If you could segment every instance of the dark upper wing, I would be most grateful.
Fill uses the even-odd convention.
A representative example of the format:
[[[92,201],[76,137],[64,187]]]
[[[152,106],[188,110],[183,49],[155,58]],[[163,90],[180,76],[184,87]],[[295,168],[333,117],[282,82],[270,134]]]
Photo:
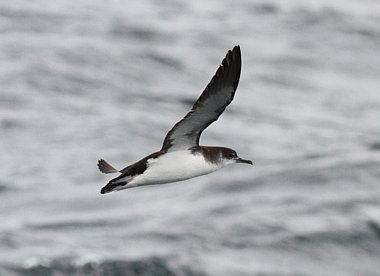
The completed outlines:
[[[232,51],[228,51],[226,56],[217,70],[215,74],[199,98],[193,106],[191,111],[180,121],[176,123],[172,129],[167,134],[164,141],[162,149],[164,151],[171,151],[188,149],[199,144],[200,135],[205,128],[218,119],[225,109],[232,101],[239,81],[241,69],[241,54],[239,46],[235,46]]]

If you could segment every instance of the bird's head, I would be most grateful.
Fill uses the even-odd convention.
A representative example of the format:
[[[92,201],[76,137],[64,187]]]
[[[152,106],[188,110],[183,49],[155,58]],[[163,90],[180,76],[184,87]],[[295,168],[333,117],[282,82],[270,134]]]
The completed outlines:
[[[228,148],[221,148],[221,158],[224,164],[226,165],[234,163],[243,163],[253,165],[253,163],[251,160],[247,160],[240,158],[237,154],[235,150]]]

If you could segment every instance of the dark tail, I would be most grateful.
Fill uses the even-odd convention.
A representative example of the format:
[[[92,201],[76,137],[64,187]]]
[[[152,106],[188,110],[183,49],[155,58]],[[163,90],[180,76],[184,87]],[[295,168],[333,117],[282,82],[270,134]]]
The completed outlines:
[[[108,184],[101,189],[100,193],[103,194],[110,193],[110,192],[119,190],[123,189],[124,188],[122,187],[127,185],[127,182],[112,182],[112,179]]]
[[[107,185],[102,188],[100,192],[102,194],[108,193],[114,191],[121,190],[126,188],[126,186],[130,180],[131,179],[122,174],[120,176],[116,177],[109,181]]]

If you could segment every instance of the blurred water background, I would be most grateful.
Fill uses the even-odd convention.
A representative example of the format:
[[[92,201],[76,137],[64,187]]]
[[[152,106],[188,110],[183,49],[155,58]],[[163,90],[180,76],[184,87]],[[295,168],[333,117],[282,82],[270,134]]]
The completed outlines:
[[[188,1],[182,0],[103,1],[13,0],[0,3],[0,275],[308,275],[380,275],[380,2],[373,0],[287,0]],[[205,145],[232,146],[242,157],[254,160],[255,166],[231,166],[213,174],[179,183],[139,188],[100,196],[99,189],[110,179],[96,169],[97,159],[102,158],[121,168],[160,148],[164,136],[174,123],[184,116],[209,81],[224,56],[235,44],[240,44],[243,56],[243,71],[235,100],[219,120],[206,131],[200,141]]]

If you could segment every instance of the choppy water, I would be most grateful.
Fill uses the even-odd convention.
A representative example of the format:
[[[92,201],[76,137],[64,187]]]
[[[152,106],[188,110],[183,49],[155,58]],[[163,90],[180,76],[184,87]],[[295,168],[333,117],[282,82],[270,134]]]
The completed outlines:
[[[152,1],[57,1],[12,1],[0,2],[0,275],[379,275],[380,263],[380,2],[371,0],[319,1]],[[253,159],[256,166],[231,166],[217,173],[180,183],[134,189],[102,196],[98,191],[109,179],[97,171],[96,162],[99,157],[122,167],[161,147],[163,137],[173,124],[183,116],[208,82],[225,53],[236,44],[241,44],[243,56],[242,77],[235,100],[218,122],[211,126],[203,135],[202,144],[231,146],[243,157]]]

